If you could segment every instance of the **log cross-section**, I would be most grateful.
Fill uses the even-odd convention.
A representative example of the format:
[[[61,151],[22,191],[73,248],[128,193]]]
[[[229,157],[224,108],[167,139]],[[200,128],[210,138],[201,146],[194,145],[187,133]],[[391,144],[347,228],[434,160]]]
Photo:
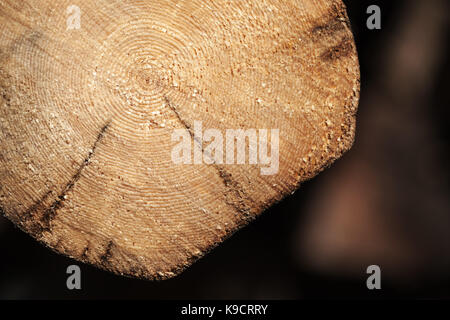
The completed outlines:
[[[340,0],[151,0],[80,0],[73,4],[69,1],[31,0],[0,0],[0,211],[23,230],[55,251],[118,274],[149,279],[165,279],[176,275],[273,204],[295,191],[302,182],[315,176],[350,148],[354,138],[356,113],[359,96],[359,67],[356,49],[345,7]],[[189,147],[182,164],[173,159],[182,139],[189,139]],[[245,133],[242,140],[233,136],[229,132]]]

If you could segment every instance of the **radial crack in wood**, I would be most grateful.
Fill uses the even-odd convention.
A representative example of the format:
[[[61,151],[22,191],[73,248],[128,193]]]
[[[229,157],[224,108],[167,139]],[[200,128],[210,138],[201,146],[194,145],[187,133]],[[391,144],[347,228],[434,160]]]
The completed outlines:
[[[150,279],[165,279],[176,275],[273,204],[296,190],[302,182],[315,176],[351,147],[355,130],[355,117],[359,96],[359,68],[356,50],[345,8],[340,0],[283,0],[247,1],[162,0],[148,1],[82,0],[73,5],[70,1],[0,0],[0,212],[22,229],[55,251],[118,274]],[[174,157],[183,137],[190,141],[180,164]]]

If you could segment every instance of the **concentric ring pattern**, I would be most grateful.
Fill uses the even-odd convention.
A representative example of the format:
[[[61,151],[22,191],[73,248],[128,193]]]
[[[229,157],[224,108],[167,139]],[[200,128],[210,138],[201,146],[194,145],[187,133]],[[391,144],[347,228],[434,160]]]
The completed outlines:
[[[359,69],[356,51],[344,6],[340,0],[232,0],[157,0],[151,1],[79,0],[80,29],[67,29],[68,10],[72,1],[0,0],[0,130],[0,207],[6,216],[27,232],[56,251],[116,273],[152,279],[170,278],[181,271],[274,203],[296,190],[301,182],[312,177],[336,159],[351,146],[354,134],[356,109],[359,96]],[[187,133],[192,159],[207,146],[194,127],[200,122],[203,130],[214,129],[225,136],[228,129],[279,130],[279,169],[274,175],[261,175],[261,164],[188,163],[175,164],[171,154],[179,141],[173,139],[174,130],[182,129]]]

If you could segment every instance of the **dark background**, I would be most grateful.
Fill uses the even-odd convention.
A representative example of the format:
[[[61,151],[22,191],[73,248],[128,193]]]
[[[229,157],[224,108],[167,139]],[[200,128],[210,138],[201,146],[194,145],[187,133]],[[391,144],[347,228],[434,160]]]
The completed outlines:
[[[242,230],[176,278],[162,282],[151,282],[119,277],[82,264],[82,291],[66,290],[66,267],[76,262],[47,249],[16,228],[4,218],[0,217],[0,299],[89,299],[93,298],[158,299],[286,299],[321,298],[450,298],[450,217],[448,152],[449,126],[449,22],[450,2],[446,0],[384,1],[350,1],[345,1],[356,39],[360,58],[362,81],[357,133],[354,148],[328,170],[304,185],[293,195],[266,212],[255,222]],[[373,264],[380,265],[382,272],[382,290],[370,291],[366,288],[366,268]],[[366,8],[371,4],[378,4],[382,11],[382,29],[371,31],[366,28]]]

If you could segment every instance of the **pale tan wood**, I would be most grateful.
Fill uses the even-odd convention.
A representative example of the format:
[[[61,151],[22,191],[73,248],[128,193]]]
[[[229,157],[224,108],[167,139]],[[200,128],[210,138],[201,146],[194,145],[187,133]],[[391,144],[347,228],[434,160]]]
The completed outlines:
[[[151,279],[164,279],[174,276],[274,203],[296,190],[301,182],[311,178],[342,155],[352,145],[355,128],[355,116],[359,95],[359,66],[353,38],[344,6],[341,1],[321,0],[210,1],[190,0],[115,1],[76,1],[81,10],[81,30],[66,30],[66,10],[71,1],[0,0],[0,140],[0,205],[6,216],[22,229],[56,251],[115,273]],[[256,165],[175,165],[171,159],[171,134],[175,128],[191,128],[196,120],[202,121],[205,128],[230,129],[280,129],[280,161],[278,174],[263,176]]]

